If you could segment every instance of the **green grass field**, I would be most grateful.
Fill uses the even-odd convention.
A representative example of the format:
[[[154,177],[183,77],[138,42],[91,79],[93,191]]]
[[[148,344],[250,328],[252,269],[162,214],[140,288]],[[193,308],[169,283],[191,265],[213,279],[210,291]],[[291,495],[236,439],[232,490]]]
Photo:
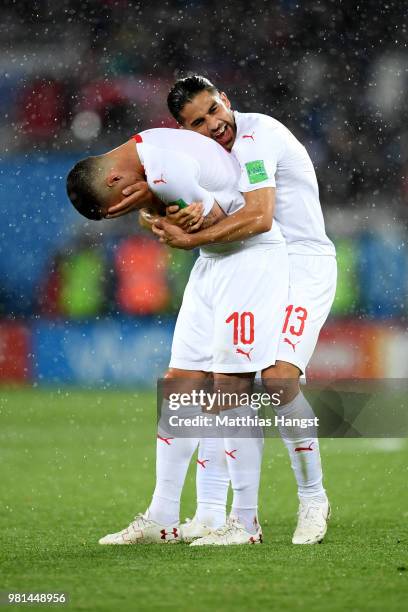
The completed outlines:
[[[288,610],[317,611],[406,610],[408,597],[408,445],[406,440],[325,440],[321,445],[328,491],[334,514],[325,543],[310,547],[295,547],[290,543],[297,507],[296,491],[285,450],[280,440],[267,440],[260,499],[260,516],[264,529],[265,545],[224,548],[190,548],[185,544],[118,547],[101,547],[96,543],[100,536],[126,526],[135,513],[146,509],[154,485],[155,403],[154,395],[128,392],[0,390],[1,484],[1,560],[0,591],[68,592],[70,610],[234,610]],[[195,504],[193,465],[182,500],[182,516],[193,516]]]

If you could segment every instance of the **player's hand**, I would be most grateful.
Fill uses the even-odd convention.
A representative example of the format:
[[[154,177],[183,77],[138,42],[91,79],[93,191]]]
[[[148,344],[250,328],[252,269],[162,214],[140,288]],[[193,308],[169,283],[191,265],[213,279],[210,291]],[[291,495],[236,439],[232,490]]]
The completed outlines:
[[[153,196],[149,189],[147,182],[143,181],[138,181],[138,182],[125,188],[122,192],[125,197],[121,201],[121,202],[110,207],[107,212],[105,218],[110,219],[122,216],[132,211],[137,210],[143,207],[149,207],[152,203]]]
[[[186,250],[190,250],[195,246],[193,242],[192,236],[176,225],[173,224],[163,218],[163,219],[158,220],[153,224],[152,229],[153,233],[159,237],[159,241],[168,245],[174,248],[178,248]]]
[[[203,213],[203,206],[201,202],[195,202],[184,208],[180,208],[176,205],[166,207],[166,218],[172,223],[190,232],[193,231],[197,231],[201,226],[204,220]]]
[[[155,221],[160,219],[159,215],[153,210],[149,208],[142,208],[138,210],[139,214],[139,224],[142,228],[150,230],[152,229],[152,225],[156,222]]]

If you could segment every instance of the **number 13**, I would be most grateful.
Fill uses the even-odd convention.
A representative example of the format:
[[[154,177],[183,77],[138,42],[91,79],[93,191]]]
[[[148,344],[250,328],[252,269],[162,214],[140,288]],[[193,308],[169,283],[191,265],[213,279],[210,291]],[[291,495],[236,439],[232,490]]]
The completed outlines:
[[[286,333],[288,328],[289,320],[293,311],[296,315],[297,313],[298,329],[295,329],[295,325],[291,325],[289,329],[289,333],[295,336],[301,336],[304,330],[305,322],[307,318],[308,314],[306,309],[299,306],[294,309],[294,305],[289,305],[286,309],[286,316],[283,328],[281,333]]]

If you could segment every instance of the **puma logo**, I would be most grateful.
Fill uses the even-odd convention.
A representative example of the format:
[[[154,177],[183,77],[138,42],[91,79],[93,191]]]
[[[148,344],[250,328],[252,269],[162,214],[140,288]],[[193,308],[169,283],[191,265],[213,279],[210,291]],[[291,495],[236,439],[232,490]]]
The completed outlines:
[[[295,452],[308,451],[313,451],[312,444],[313,446],[313,440],[308,447],[297,447],[293,450],[295,450]]]
[[[241,354],[247,357],[249,361],[251,361],[251,357],[250,354],[253,349],[252,347],[249,351],[244,351],[244,350],[238,347],[236,350],[236,351],[237,354]]]
[[[291,346],[294,352],[295,352],[296,348],[296,345],[301,341],[294,343],[290,340],[288,338],[284,338],[284,342],[285,342]]]
[[[250,134],[245,134],[241,137],[244,139],[252,139],[253,143],[254,141],[254,131]]]
[[[175,439],[171,437],[165,438],[159,435],[157,435],[157,438],[164,442],[168,445],[170,446],[171,445],[170,440]]]
[[[163,174],[162,172],[160,179],[157,179],[153,180],[153,183],[156,184],[161,184],[159,183],[167,184],[167,181],[163,178]]]

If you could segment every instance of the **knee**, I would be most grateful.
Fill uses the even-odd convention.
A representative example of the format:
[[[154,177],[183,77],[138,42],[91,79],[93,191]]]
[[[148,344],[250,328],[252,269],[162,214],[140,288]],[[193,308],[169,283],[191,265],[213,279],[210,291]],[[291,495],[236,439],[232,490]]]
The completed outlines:
[[[298,380],[301,373],[298,367],[288,362],[282,361],[276,361],[274,365],[264,369],[262,372],[262,380],[272,379],[291,380]]]
[[[279,361],[273,366],[271,366],[262,371],[262,384],[268,393],[279,393],[281,396],[281,404],[284,405],[291,401],[298,394],[300,389],[299,382],[300,370],[292,364],[285,362]]]
[[[167,380],[170,379],[174,379],[183,377],[185,371],[174,368],[168,368],[163,378]]]
[[[161,389],[164,398],[169,398],[171,393],[181,394],[185,393],[190,394],[195,391],[206,390],[212,381],[211,374],[210,375],[206,372],[198,371],[183,370],[175,368],[168,368],[163,377],[163,382]]]

